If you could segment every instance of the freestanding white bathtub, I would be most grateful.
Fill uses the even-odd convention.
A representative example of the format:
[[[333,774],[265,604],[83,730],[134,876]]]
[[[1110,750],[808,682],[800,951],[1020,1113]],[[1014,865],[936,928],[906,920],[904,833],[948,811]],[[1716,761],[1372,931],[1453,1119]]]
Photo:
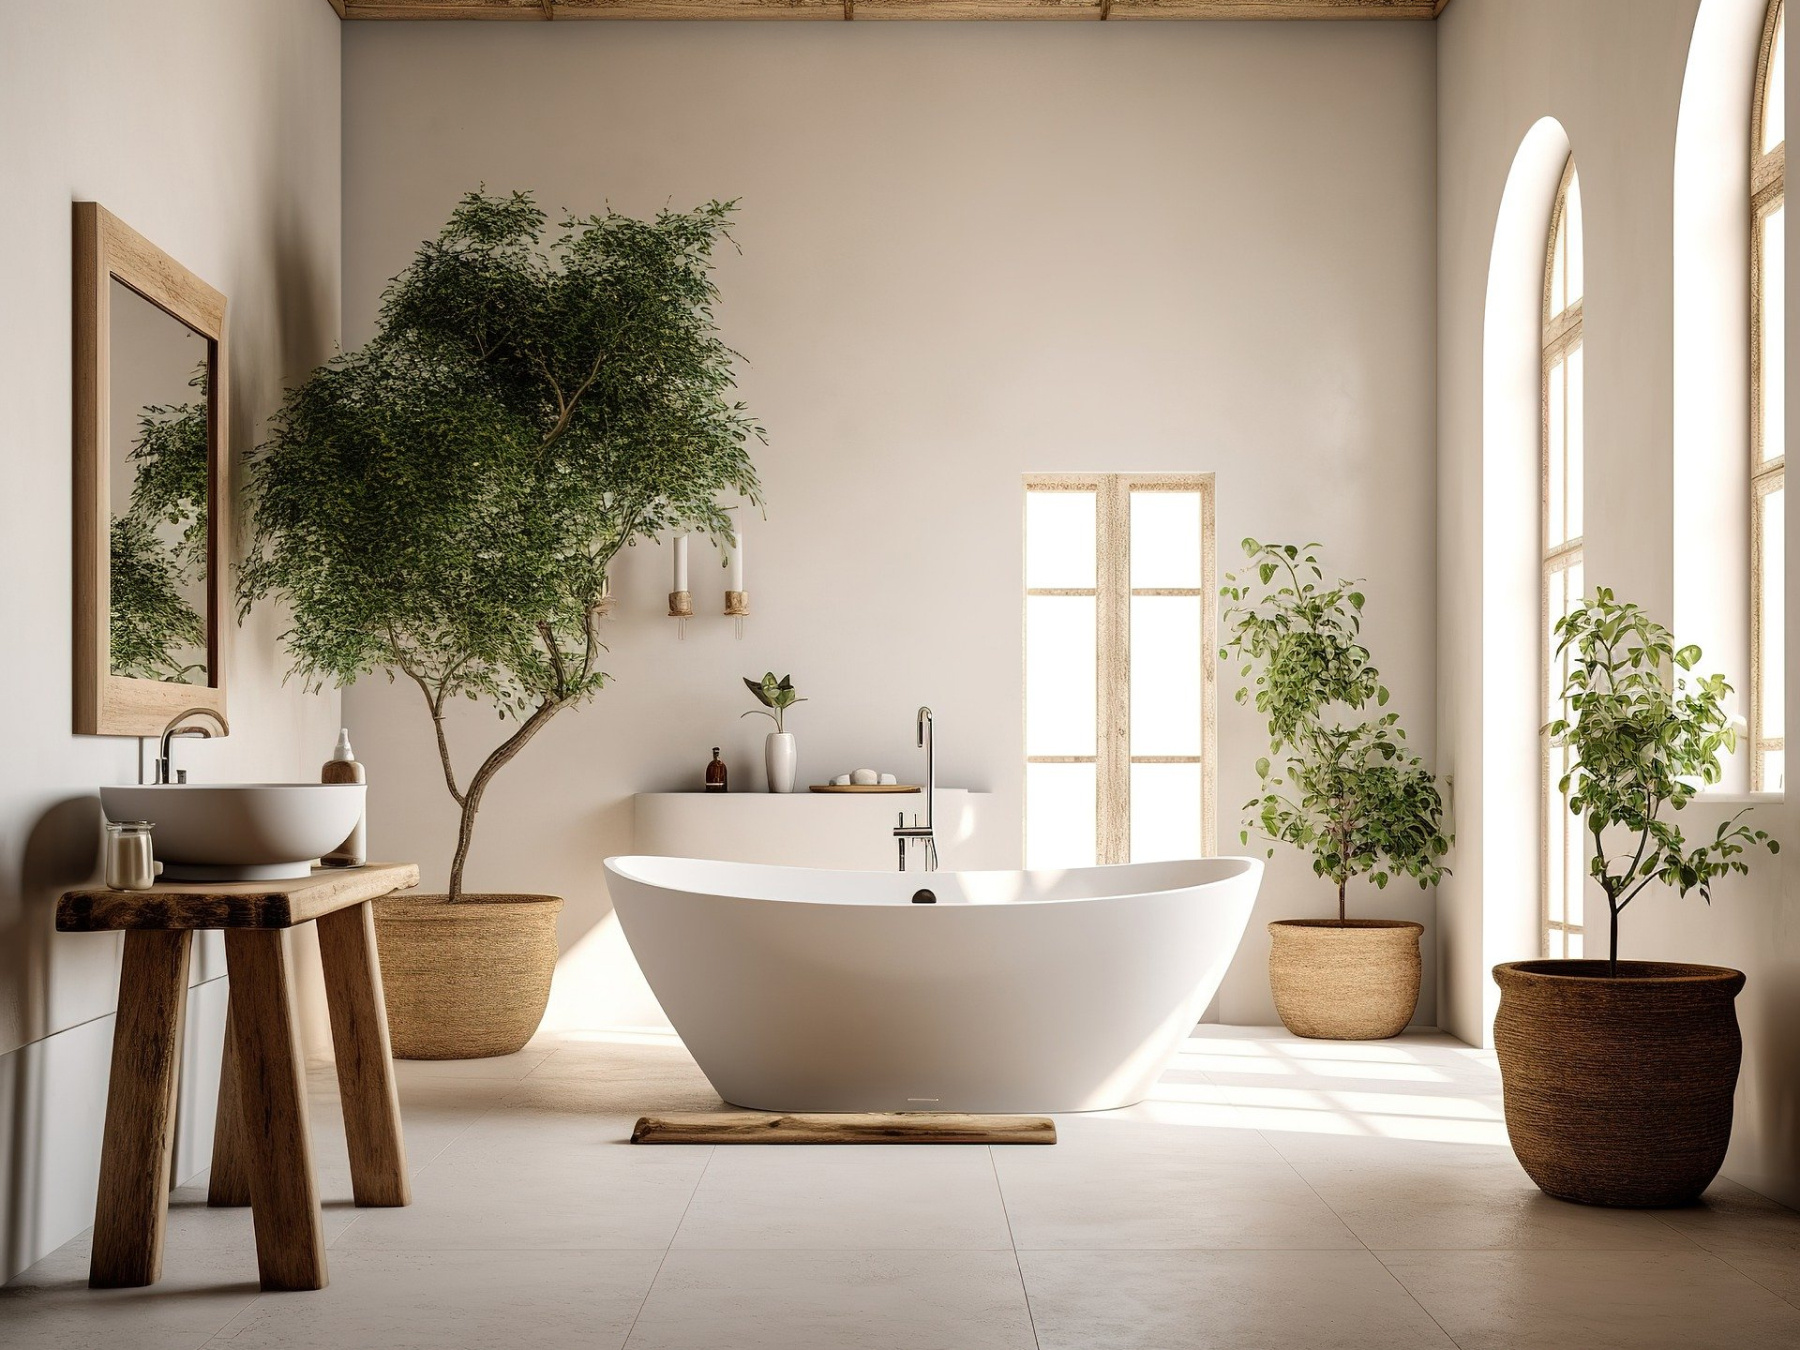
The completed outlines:
[[[1211,999],[1243,936],[1263,869],[1257,859],[1225,858],[1034,872],[857,872],[633,856],[606,859],[609,889],[624,933],[664,1011],[714,1087],[730,1104],[773,1111],[896,1111],[1047,1112],[1109,1109],[1141,1101]],[[935,894],[935,904],[912,902],[922,887]]]

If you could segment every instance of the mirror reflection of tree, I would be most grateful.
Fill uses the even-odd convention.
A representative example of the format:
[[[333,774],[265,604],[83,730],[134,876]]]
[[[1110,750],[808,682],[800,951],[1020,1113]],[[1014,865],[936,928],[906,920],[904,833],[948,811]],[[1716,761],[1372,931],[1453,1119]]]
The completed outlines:
[[[189,597],[205,594],[207,571],[208,402],[207,371],[203,363],[188,383],[199,392],[199,402],[145,406],[140,412],[137,437],[128,457],[134,477],[128,509],[112,521],[110,539],[111,585],[111,666],[115,675],[190,683],[205,680],[206,630],[204,616]]]

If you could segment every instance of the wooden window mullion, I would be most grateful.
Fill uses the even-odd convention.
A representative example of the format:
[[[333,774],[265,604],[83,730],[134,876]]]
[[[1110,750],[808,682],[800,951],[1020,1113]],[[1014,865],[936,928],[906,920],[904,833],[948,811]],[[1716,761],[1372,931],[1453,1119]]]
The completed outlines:
[[[1097,734],[1096,835],[1098,862],[1122,863],[1129,858],[1130,797],[1130,708],[1129,493],[1117,474],[1102,477],[1097,496]]]

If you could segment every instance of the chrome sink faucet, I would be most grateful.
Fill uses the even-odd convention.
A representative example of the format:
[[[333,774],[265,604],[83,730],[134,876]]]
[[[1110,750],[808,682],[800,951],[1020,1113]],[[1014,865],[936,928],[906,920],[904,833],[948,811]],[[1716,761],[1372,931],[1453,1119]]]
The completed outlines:
[[[907,870],[909,846],[917,842],[924,850],[924,870],[935,871],[938,866],[938,854],[934,831],[935,766],[933,717],[930,708],[921,706],[918,711],[916,723],[917,744],[926,753],[925,820],[921,826],[915,812],[912,826],[907,825],[905,812],[899,812],[899,822],[893,833],[897,841],[899,869],[902,873]]]
[[[161,733],[156,782],[164,785],[186,782],[186,770],[177,775],[172,772],[171,756],[173,739],[178,736],[210,738],[215,734],[206,727],[189,724],[189,719],[198,717],[211,719],[218,726],[218,735],[229,735],[229,728],[224,716],[210,708],[193,707],[176,714]]]

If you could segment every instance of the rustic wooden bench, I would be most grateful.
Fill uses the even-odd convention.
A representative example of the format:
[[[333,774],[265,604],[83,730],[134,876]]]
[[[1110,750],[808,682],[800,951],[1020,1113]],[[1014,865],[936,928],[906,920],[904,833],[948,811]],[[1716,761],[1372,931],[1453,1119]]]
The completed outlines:
[[[293,992],[282,931],[316,922],[346,1130],[354,1196],[357,1206],[404,1206],[411,1200],[373,925],[372,901],[419,883],[416,864],[371,864],[353,869],[318,869],[309,878],[280,882],[159,883],[148,891],[76,890],[60,897],[56,927],[63,932],[124,931],[124,946],[90,1270],[93,1288],[151,1285],[161,1276],[177,1090],[193,931],[223,929],[230,993],[208,1203],[215,1206],[251,1206],[263,1290],[323,1289],[328,1275],[306,1104],[304,1066],[294,1023]]]

